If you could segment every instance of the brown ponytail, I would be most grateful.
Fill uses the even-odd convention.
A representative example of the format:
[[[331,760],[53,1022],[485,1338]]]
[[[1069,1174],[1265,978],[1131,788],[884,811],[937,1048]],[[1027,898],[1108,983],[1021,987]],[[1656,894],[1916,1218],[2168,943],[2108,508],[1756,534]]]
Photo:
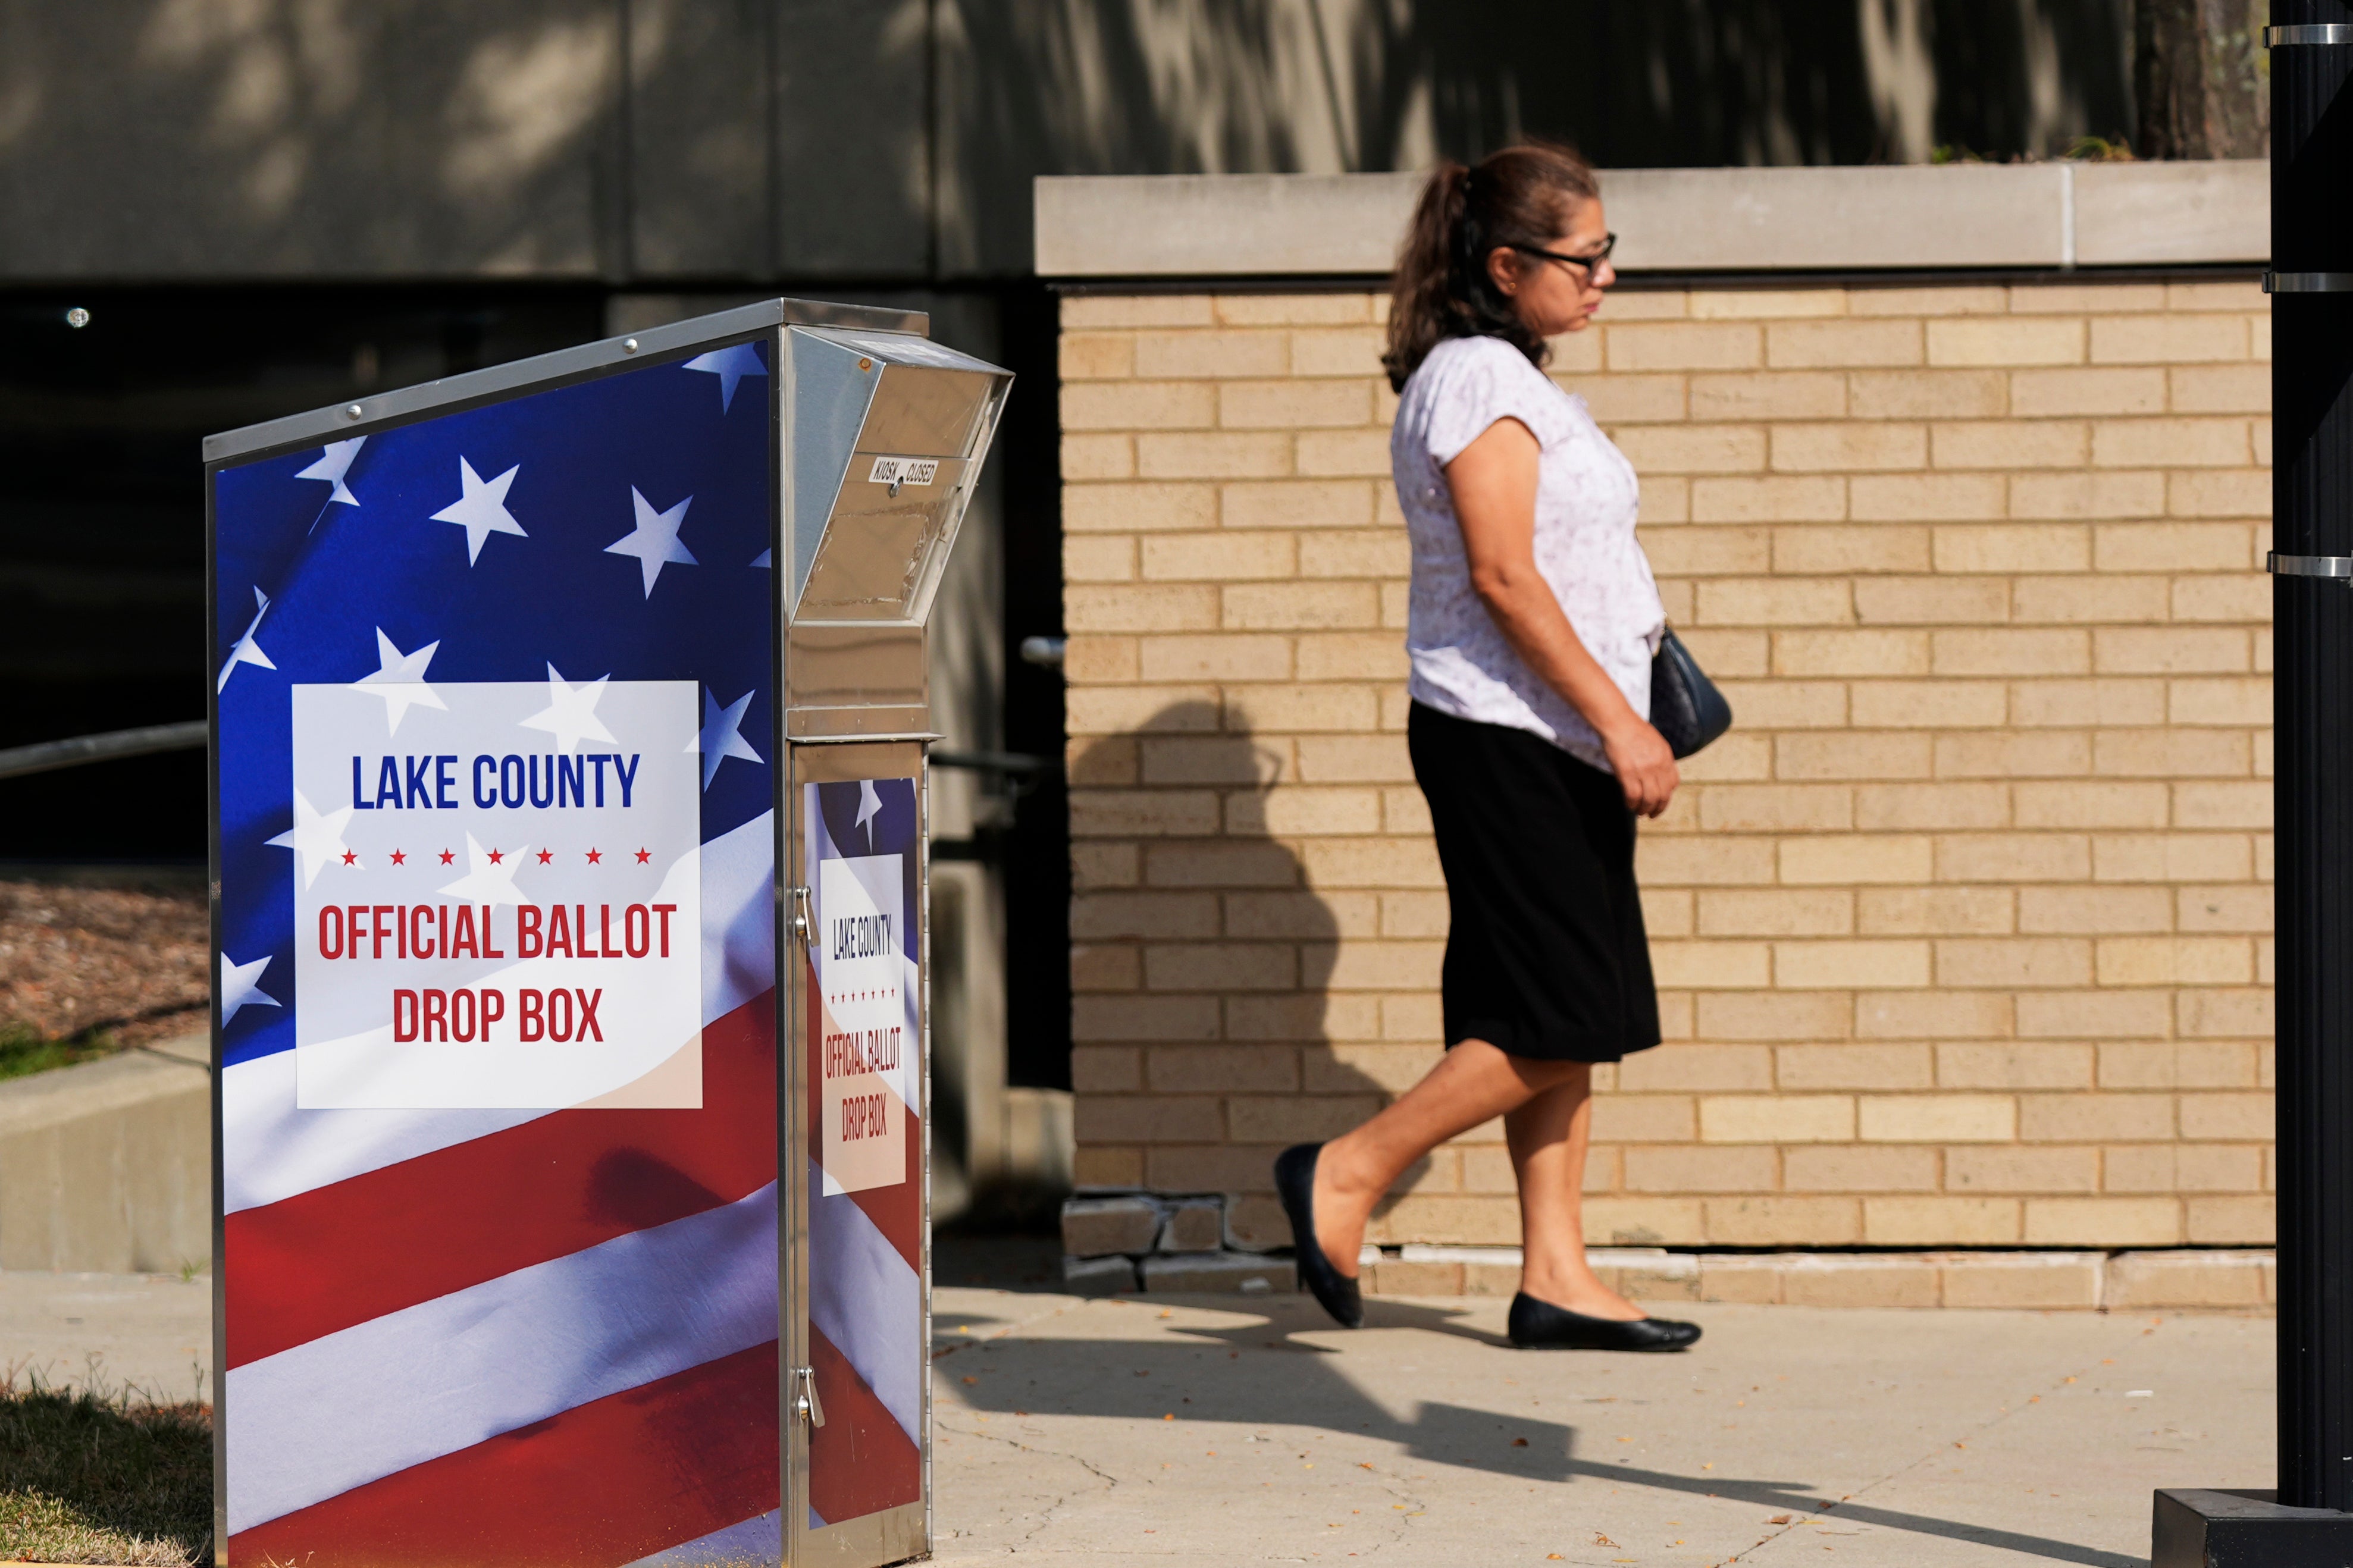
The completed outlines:
[[[1599,195],[1598,179],[1587,161],[1567,147],[1540,143],[1504,148],[1472,168],[1442,161],[1423,189],[1403,241],[1395,275],[1388,350],[1382,361],[1397,391],[1439,342],[1451,337],[1483,335],[1503,338],[1541,366],[1546,345],[1524,324],[1487,270],[1486,257],[1498,246],[1552,247],[1577,205]]]

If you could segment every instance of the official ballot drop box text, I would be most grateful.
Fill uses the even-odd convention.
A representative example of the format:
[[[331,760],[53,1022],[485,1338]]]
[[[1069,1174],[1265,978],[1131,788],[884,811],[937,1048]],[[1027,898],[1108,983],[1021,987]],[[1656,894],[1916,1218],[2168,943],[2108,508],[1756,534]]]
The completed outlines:
[[[929,1551],[925,847],[926,618],[1011,378],[929,341],[920,314],[777,300],[208,439],[208,574],[216,637],[212,787],[216,1018],[216,1556],[327,1567],[892,1563]]]

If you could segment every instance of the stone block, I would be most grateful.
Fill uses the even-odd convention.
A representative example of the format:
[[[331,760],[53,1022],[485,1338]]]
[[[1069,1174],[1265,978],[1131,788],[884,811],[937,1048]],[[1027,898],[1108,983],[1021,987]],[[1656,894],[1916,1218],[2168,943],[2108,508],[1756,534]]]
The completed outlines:
[[[1140,1270],[1145,1291],[1156,1293],[1185,1292],[1257,1294],[1294,1292],[1297,1289],[1295,1267],[1291,1258],[1221,1251],[1155,1255],[1144,1259]]]
[[[1459,1262],[1385,1260],[1361,1270],[1366,1293],[1386,1296],[1453,1296],[1465,1294],[1464,1265]]]
[[[2168,1251],[2125,1252],[2108,1259],[2103,1303],[2111,1310],[2206,1308],[2259,1308],[2272,1301],[2271,1277],[2275,1267],[2273,1253],[2259,1251]]]
[[[2099,1253],[2012,1253],[1952,1256],[1942,1259],[1943,1302],[1945,1306],[2048,1310],[2096,1308],[2101,1305],[2105,1258]]]
[[[1148,1198],[1137,1195],[1108,1197],[1077,1197],[1065,1201],[1060,1221],[1066,1257],[1073,1259],[1098,1258],[1115,1254],[1140,1254],[1151,1251],[1163,1227],[1161,1208]]]
[[[1085,1258],[1067,1257],[1063,1259],[1064,1286],[1071,1293],[1082,1295],[1103,1295],[1134,1291],[1137,1288],[1137,1276],[1134,1263],[1124,1255]]]
[[[1288,1220],[1278,1199],[1267,1194],[1229,1194],[1222,1209],[1224,1250],[1261,1254],[1293,1245],[1293,1238]]]
[[[1785,1304],[1826,1307],[1933,1307],[1939,1303],[1939,1271],[1931,1260],[1900,1256],[1797,1255],[1773,1260],[1781,1265],[1780,1299]]]
[[[1176,1198],[1166,1203],[1166,1214],[1157,1238],[1157,1250],[1165,1254],[1216,1252],[1221,1247],[1225,1232],[1224,1204],[1216,1197]]]
[[[1698,1300],[1704,1301],[1767,1304],[1778,1302],[1782,1274],[1778,1259],[1768,1257],[1726,1255],[1703,1257],[1699,1262]]]

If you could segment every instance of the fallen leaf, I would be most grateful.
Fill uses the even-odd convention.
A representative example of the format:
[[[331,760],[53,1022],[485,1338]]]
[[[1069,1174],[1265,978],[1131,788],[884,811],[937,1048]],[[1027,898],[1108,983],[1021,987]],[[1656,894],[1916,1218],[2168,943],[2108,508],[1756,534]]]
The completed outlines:
[[[965,1375],[960,1380],[966,1384],[976,1384],[979,1380],[976,1376],[971,1375]]]
[[[1619,1544],[1599,1531],[1595,1531],[1593,1544],[1606,1547],[1616,1548]]]
[[[1780,1525],[1789,1523],[1792,1516],[1786,1514],[1772,1516],[1766,1522],[1772,1524]]]
[[[1517,1447],[1528,1447],[1528,1440],[1524,1437],[1516,1437],[1512,1440],[1511,1446]]]
[[[1359,1468],[1365,1468],[1370,1471],[1375,1467],[1369,1462],[1359,1462]]]
[[[1173,1413],[1164,1414],[1163,1421],[1173,1421]]]
[[[1158,1318],[1164,1320],[1173,1318],[1173,1310],[1164,1310],[1158,1314]]]
[[[1956,1441],[1953,1446],[1957,1449],[1966,1449],[1967,1446],[1965,1442]]]

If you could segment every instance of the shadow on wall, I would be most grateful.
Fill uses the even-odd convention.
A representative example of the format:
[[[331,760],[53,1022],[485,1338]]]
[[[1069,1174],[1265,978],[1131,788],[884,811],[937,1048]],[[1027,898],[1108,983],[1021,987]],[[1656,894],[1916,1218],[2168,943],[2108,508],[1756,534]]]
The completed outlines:
[[[896,0],[891,4],[689,5],[682,0],[483,0],[474,6],[363,5],[345,0],[84,0],[76,5],[0,5],[0,157],[12,221],[0,227],[0,273],[24,278],[560,276],[584,279],[997,277],[1028,269],[1034,174],[1393,171],[1482,153],[1529,134],[1567,138],[1610,168],[1919,161],[1947,144],[1991,157],[2052,154],[2080,134],[2117,135],[2134,125],[2126,0]]]
[[[1313,890],[1303,860],[1278,835],[1334,830],[1294,814],[1332,810],[1303,793],[1271,790],[1291,770],[1284,753],[1258,741],[1241,712],[1206,700],[1166,706],[1131,731],[1096,740],[1071,763],[1072,856],[1080,889],[1072,903],[1073,1022],[1079,1185],[1227,1194],[1232,1238],[1246,1246],[1289,1246],[1290,1231],[1271,1194],[1271,1159],[1288,1143],[1333,1138],[1360,1122],[1420,1074],[1436,1038],[1406,1040],[1369,1057],[1396,1057],[1399,1071],[1378,1076],[1335,1054],[1331,1042],[1382,1039],[1380,976],[1365,976],[1337,999],[1332,992],[1341,938],[1379,934],[1380,894],[1335,890],[1331,900]],[[1427,1161],[1411,1167],[1398,1185],[1407,1191],[1429,1171]],[[1398,1200],[1393,1194],[1376,1213],[1377,1223]]]
[[[1793,4],[1788,0],[1668,0],[1639,7],[1603,0],[1493,0],[1482,5],[1356,0],[1198,0],[1185,5],[1103,5],[1092,0],[950,0],[942,47],[939,255],[951,268],[1027,253],[1031,174],[1386,172],[1420,168],[1440,154],[1469,159],[1529,135],[1570,140],[1605,168],[1924,162],[1947,145],[1994,158],[2055,155],[2082,135],[2121,136],[2134,126],[2126,0],[1847,0],[1841,4]]]

